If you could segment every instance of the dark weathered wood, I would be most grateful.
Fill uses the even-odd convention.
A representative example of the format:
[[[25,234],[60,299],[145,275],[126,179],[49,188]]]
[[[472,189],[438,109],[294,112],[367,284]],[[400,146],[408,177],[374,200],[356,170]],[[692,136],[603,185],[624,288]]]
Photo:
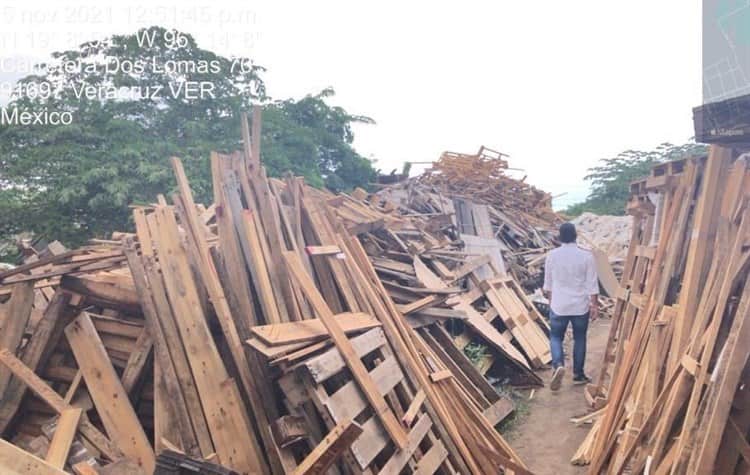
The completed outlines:
[[[0,349],[5,348],[15,353],[20,344],[25,329],[30,317],[34,300],[34,284],[30,282],[14,284],[9,301],[0,305]],[[6,368],[0,368],[0,395],[4,394],[10,380],[11,374]]]
[[[67,307],[70,296],[59,289],[55,294],[45,310],[41,319],[35,327],[31,338],[25,347],[20,358],[23,363],[34,372],[45,365],[54,348],[62,335],[63,329],[70,317]],[[0,400],[0,434],[5,432],[19,408],[27,387],[18,377],[13,377],[9,381],[4,394]]]

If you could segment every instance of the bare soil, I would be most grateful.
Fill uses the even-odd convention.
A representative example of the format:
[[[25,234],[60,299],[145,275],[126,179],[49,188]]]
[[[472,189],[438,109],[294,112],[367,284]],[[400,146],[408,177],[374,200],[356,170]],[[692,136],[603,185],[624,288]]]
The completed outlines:
[[[531,400],[527,401],[527,415],[519,420],[509,435],[511,445],[528,467],[537,475],[561,475],[586,473],[587,467],[575,466],[570,463],[571,458],[588,432],[590,425],[584,425],[577,427],[570,422],[570,418],[590,412],[583,394],[584,386],[572,385],[572,335],[569,328],[564,344],[566,374],[560,391],[554,392],[547,387],[535,390]],[[600,319],[590,324],[588,335],[586,367],[587,374],[596,381],[604,352],[610,324],[609,319]],[[539,373],[546,384],[551,376],[551,370],[544,370]]]

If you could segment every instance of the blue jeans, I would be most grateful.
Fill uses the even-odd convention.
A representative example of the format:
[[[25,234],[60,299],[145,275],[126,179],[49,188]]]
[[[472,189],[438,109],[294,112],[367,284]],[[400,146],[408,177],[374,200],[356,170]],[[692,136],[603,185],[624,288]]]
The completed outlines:
[[[565,316],[557,315],[550,310],[550,345],[552,357],[552,364],[554,368],[564,366],[564,356],[562,344],[569,321],[572,325],[574,341],[573,358],[573,362],[574,376],[580,376],[584,375],[584,367],[586,352],[586,338],[589,319],[588,311],[586,314],[574,316]]]

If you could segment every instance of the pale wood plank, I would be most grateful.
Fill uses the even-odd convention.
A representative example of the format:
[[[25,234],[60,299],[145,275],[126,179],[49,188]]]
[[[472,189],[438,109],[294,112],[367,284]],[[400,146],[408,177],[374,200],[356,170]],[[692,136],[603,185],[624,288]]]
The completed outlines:
[[[46,462],[56,468],[63,469],[81,417],[82,413],[82,408],[71,408],[63,411],[56,423],[53,436],[47,454],[45,458]]]
[[[299,465],[294,471],[292,475],[322,475],[331,467],[338,457],[340,457],[362,433],[362,429],[356,422],[350,421],[344,421],[332,429],[318,445]]]
[[[21,449],[0,438],[0,468],[3,474],[12,475],[66,475],[66,472],[51,465],[39,458]]]
[[[125,391],[112,365],[90,318],[86,312],[82,312],[65,330],[66,335],[98,414],[108,434],[121,450],[149,473],[155,469],[155,456],[141,425]]]

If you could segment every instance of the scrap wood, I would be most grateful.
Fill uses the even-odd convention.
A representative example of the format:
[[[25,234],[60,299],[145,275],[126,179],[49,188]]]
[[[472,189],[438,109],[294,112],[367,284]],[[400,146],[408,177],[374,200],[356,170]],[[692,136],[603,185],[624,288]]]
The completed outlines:
[[[293,475],[321,475],[325,473],[342,453],[349,448],[354,441],[362,432],[362,428],[356,422],[350,421],[345,421],[337,425],[324,439],[294,470]]]
[[[712,146],[708,157],[687,159],[667,186],[659,188],[658,206],[630,206],[630,211],[635,215],[633,235],[621,284],[631,291],[618,294],[604,365],[611,377],[608,389],[606,378],[594,386],[594,395],[607,397],[606,407],[587,440],[591,440],[584,458],[591,460],[592,472],[621,473],[626,470],[640,472],[646,468],[659,473],[734,473],[743,462],[742,448],[747,444],[746,436],[750,419],[744,418],[739,432],[735,428],[730,407],[746,408],[741,392],[743,375],[747,375],[748,347],[737,343],[747,333],[750,304],[750,254],[745,246],[750,230],[750,212],[747,192],[750,181],[747,158],[719,146]],[[634,186],[633,202],[639,202],[645,191]],[[653,251],[645,252],[650,246],[651,235],[657,244]],[[696,197],[695,206],[685,197]]]
[[[378,415],[382,424],[398,448],[402,449],[406,446],[407,439],[402,427],[397,421],[393,413],[375,387],[364,366],[357,356],[347,337],[321,296],[315,288],[313,283],[304,271],[297,255],[293,253],[285,253],[284,256],[290,273],[294,278],[304,294],[315,310],[337,348],[342,354],[346,362],[369,402]]]
[[[4,440],[0,439],[0,467],[4,473],[13,474],[57,475],[65,475],[66,472],[23,450]]]
[[[307,342],[313,342],[330,337],[329,334],[321,319],[311,319],[298,322],[290,322],[270,325],[254,326],[251,330],[256,336],[271,346]],[[343,313],[335,315],[336,320],[344,333],[349,333],[366,330],[380,325],[379,321],[372,316],[362,313]]]
[[[106,351],[88,315],[83,311],[79,317],[66,327],[65,332],[83,376],[98,413],[112,441],[120,447],[126,455],[130,457],[148,473],[153,471],[155,466],[155,456],[126,393],[113,367],[108,361]],[[61,418],[66,414],[63,410]]]
[[[179,189],[169,202],[160,195],[153,206],[133,208],[136,233],[120,233],[79,250],[58,253],[0,275],[0,297],[10,295],[11,282],[30,282],[36,295],[28,325],[20,325],[29,337],[25,346],[11,348],[30,370],[12,374],[0,411],[0,422],[20,421],[7,431],[21,440],[30,436],[43,412],[35,399],[22,396],[27,381],[58,414],[79,403],[108,426],[117,413],[124,422],[115,443],[96,431],[84,413],[76,431],[102,453],[103,469],[117,470],[126,435],[153,432],[158,462],[171,449],[193,459],[210,459],[243,472],[293,472],[304,459],[306,441],[283,447],[272,437],[271,422],[291,415],[305,419],[311,452],[346,414],[363,418],[362,433],[335,464],[376,473],[408,469],[426,473],[495,473],[502,468],[525,474],[522,462],[491,425],[501,418],[504,402],[443,330],[445,322],[485,317],[476,309],[447,308],[446,299],[471,287],[470,273],[488,258],[467,252],[454,227],[453,199],[425,189],[413,193],[415,207],[385,202],[357,191],[353,197],[307,187],[300,178],[268,179],[259,158],[259,116],[255,114],[252,129],[242,121],[243,152],[211,155],[214,201],[204,206],[194,202],[185,171],[177,159],[171,160]],[[498,237],[501,251],[523,253],[549,245],[549,236],[528,228],[542,223],[527,212],[522,216],[480,202],[470,206],[473,231]],[[58,336],[72,318],[90,320],[88,331],[71,345]],[[336,368],[336,385],[305,378],[320,378],[322,373],[303,370],[330,353],[326,360]],[[347,352],[345,345],[380,332],[378,347],[366,354]],[[369,323],[331,331],[324,321],[336,323],[341,314],[365,316]],[[102,400],[102,387],[115,388],[123,407]],[[438,273],[432,285],[419,284],[425,270]],[[89,383],[92,368],[103,371],[104,380]],[[426,321],[418,332],[409,325],[406,318]],[[509,348],[514,347],[508,335],[494,330]],[[527,254],[512,259],[516,270]],[[99,355],[91,362],[80,352]],[[422,262],[424,269],[415,270],[415,259]]]

